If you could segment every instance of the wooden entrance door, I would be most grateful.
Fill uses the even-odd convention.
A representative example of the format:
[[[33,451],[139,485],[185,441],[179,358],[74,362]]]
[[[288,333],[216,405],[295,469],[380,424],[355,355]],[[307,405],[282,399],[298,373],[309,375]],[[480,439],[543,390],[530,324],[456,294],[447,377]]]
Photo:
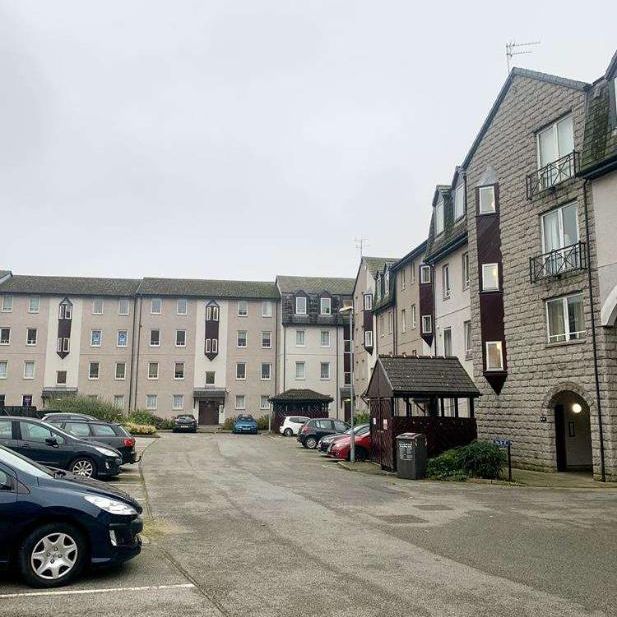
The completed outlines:
[[[199,425],[215,425],[219,424],[219,406],[218,401],[206,400],[204,401],[199,401],[199,414],[198,421]]]

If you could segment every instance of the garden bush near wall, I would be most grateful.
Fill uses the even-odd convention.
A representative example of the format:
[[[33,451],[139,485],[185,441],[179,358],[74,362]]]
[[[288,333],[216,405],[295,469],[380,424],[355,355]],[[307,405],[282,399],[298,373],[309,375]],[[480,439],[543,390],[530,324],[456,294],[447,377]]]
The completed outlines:
[[[136,424],[132,422],[125,422],[124,427],[133,435],[155,435],[157,430],[154,425],[140,424]]]
[[[159,417],[146,410],[136,410],[129,413],[128,418],[129,422],[145,425],[154,425],[158,430],[173,429],[174,425],[174,421],[171,419]]]
[[[104,401],[83,396],[76,396],[74,397],[65,397],[52,401],[50,404],[54,411],[86,414],[107,422],[118,422],[124,419],[122,412],[110,402]]]
[[[489,479],[497,479],[506,461],[506,456],[504,450],[495,444],[488,442],[474,441],[469,445],[449,450],[429,460],[427,466],[427,476],[432,479],[445,480],[464,480],[469,477],[475,477]]]
[[[368,412],[356,412],[354,415],[354,425],[367,424],[371,423],[370,422],[370,413]]]

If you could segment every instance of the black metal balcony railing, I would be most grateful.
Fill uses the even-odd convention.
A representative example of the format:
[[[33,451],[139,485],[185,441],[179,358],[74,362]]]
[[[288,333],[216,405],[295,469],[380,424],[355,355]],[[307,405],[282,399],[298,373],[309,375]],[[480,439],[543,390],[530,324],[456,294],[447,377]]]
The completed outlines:
[[[587,269],[587,258],[584,241],[537,256],[530,258],[530,279],[533,284],[541,279],[556,277],[567,273]]]
[[[580,165],[580,157],[577,151],[572,152],[548,164],[537,171],[528,175],[526,179],[527,197],[530,200],[543,192],[556,186],[565,181],[575,177],[578,172]]]

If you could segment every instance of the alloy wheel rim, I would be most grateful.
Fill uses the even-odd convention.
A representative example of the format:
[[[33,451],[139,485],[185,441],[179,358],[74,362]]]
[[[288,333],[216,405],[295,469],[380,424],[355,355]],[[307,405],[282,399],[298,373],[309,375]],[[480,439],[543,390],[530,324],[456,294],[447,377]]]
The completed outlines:
[[[64,533],[53,533],[45,536],[36,544],[31,556],[31,566],[36,575],[45,580],[56,580],[62,578],[72,571],[75,566],[78,556],[78,549],[76,541],[69,535]]]
[[[93,464],[86,460],[80,460],[73,465],[72,472],[76,475],[87,477],[91,477],[93,474]]]

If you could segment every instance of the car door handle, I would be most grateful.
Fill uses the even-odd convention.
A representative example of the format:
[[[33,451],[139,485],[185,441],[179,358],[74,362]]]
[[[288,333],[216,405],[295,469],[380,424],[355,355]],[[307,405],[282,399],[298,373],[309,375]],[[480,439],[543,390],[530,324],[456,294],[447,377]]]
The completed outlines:
[[[26,448],[30,448],[30,445],[28,443],[24,442],[23,441],[20,445],[20,447]]]

